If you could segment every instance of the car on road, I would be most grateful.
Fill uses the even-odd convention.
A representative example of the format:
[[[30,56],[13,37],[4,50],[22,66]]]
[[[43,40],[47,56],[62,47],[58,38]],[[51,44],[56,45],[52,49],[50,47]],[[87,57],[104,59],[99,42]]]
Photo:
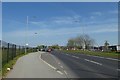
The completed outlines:
[[[45,52],[46,51],[47,52],[51,52],[53,50],[50,48],[46,48]]]
[[[39,50],[44,51],[45,51],[45,48],[43,48]]]

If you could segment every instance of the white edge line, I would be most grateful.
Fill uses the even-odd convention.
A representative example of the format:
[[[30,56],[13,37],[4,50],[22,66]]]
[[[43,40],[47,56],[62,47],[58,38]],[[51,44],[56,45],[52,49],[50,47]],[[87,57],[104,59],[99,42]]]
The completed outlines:
[[[78,58],[80,57],[74,56],[71,57]]]
[[[55,70],[57,69],[45,61],[41,58],[41,53],[39,57],[45,64],[46,64],[53,69]],[[62,75],[63,73],[60,71],[55,71]]]
[[[76,57],[74,56],[72,55],[72,57]]]
[[[63,66],[59,66],[62,68],[63,68]]]
[[[75,58],[80,58],[76,56],[75,56]]]
[[[94,63],[99,65],[103,65],[102,64],[91,60],[85,59],[83,59],[89,62]]]
[[[115,69],[118,71],[120,71],[120,69]]]
[[[64,73],[67,74],[69,74],[65,71],[64,69]]]
[[[111,60],[120,61],[119,59],[109,58],[102,57],[98,56],[87,55],[87,56],[91,56],[94,57],[107,59]]]
[[[107,58],[105,59],[113,60],[120,61],[120,60],[112,58]]]
[[[61,71],[57,71],[58,73],[62,75],[63,73]]]
[[[46,64],[53,69],[55,70],[57,69],[45,61],[41,58],[41,55],[38,57]]]
[[[85,59],[83,60],[87,61],[89,61],[91,60]]]

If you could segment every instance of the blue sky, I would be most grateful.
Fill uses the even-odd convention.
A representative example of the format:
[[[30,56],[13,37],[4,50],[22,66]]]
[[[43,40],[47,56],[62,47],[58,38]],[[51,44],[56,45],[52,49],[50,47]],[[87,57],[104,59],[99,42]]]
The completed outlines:
[[[69,2],[67,1],[72,2],[118,2],[120,0],[1,0],[4,2]]]
[[[8,42],[15,43],[21,45],[25,45],[27,39],[27,43],[31,46],[35,46],[40,44],[51,45],[57,44],[62,45],[66,45],[68,39],[79,35],[84,33],[87,34],[94,39],[98,45],[103,45],[106,39],[112,45],[114,45],[118,43],[118,33],[117,35],[118,29],[118,15],[117,17],[118,11],[118,7],[117,3],[110,2],[104,3],[106,2],[100,3],[95,2],[93,3],[87,3],[79,2],[75,3],[71,2],[62,3],[62,2],[57,3],[55,2],[47,3],[39,2],[35,3],[31,2],[13,3],[6,3],[4,2],[2,6],[3,10],[3,40],[7,41]],[[26,32],[26,16],[29,16],[29,20],[28,29]],[[38,34],[33,34],[36,33]],[[27,31],[27,35],[26,33]]]
[[[0,33],[0,39],[2,39],[2,14],[0,14],[0,22],[1,22],[0,27],[0,31],[1,35]],[[2,3],[0,3],[0,13],[2,13]]]

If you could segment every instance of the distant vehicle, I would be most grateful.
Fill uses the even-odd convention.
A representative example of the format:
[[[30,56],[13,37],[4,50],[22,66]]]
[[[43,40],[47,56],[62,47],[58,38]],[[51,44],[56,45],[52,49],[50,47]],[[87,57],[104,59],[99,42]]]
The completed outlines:
[[[43,49],[40,49],[40,51],[43,51]]]
[[[41,50],[41,51],[45,51],[47,49],[44,48],[42,49]]]
[[[47,52],[51,52],[53,50],[50,48],[46,48],[45,52],[46,51]]]

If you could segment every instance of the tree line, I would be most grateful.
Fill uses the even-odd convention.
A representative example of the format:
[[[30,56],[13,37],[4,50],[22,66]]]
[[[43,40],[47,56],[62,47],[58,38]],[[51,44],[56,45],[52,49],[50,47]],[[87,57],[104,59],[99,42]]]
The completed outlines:
[[[90,49],[94,46],[95,42],[95,40],[90,37],[90,36],[86,34],[83,34],[76,37],[72,38],[71,37],[68,41],[67,46],[69,48],[73,48],[86,49]]]
[[[94,49],[94,45],[96,44],[95,40],[88,35],[86,34],[82,34],[75,37],[71,38],[68,39],[67,44],[66,46],[60,46],[57,44],[55,44],[50,46],[40,45],[36,47],[39,49],[43,49],[47,48],[56,49],[64,49],[62,50],[67,49],[77,49],[90,50]],[[109,45],[108,41],[105,41],[104,46],[101,48],[105,51],[108,51],[109,49]],[[99,47],[100,47],[98,44],[98,49],[99,51]]]

